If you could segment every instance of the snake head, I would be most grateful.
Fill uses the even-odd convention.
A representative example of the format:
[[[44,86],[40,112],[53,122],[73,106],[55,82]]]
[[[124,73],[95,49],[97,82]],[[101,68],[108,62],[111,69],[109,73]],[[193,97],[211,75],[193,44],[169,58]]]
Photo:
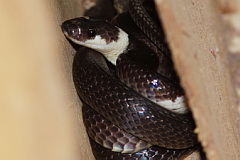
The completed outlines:
[[[119,31],[117,27],[112,25],[106,20],[94,17],[78,17],[80,18],[76,18],[65,21],[62,25],[62,30],[66,37],[78,44],[81,43],[80,46],[84,42],[93,40],[98,37],[103,40],[105,40],[107,44],[117,40],[118,38],[118,33]],[[95,43],[98,44],[97,40]]]
[[[128,44],[128,34],[116,26],[113,25],[106,20],[94,17],[78,17],[80,18],[76,18],[68,20],[63,23],[61,27],[63,32],[66,37],[75,43],[86,47],[91,48],[100,52],[111,62],[115,65],[118,55],[120,54],[127,48]]]

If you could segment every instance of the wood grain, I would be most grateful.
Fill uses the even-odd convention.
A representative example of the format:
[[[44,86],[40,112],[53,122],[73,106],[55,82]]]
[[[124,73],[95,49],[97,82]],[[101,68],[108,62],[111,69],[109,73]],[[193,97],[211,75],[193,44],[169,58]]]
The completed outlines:
[[[0,160],[7,160],[82,160],[93,160],[87,136],[82,121],[80,102],[75,91],[71,76],[71,67],[74,51],[62,34],[60,26],[63,20],[77,16],[82,15],[81,5],[81,1],[76,0],[66,1],[61,0],[47,1],[35,1],[27,0],[23,1],[14,0],[10,1],[0,1],[0,31],[1,29],[0,48],[0,72],[1,76],[0,81],[0,126],[1,130],[0,139],[1,143],[0,148]]]
[[[218,1],[211,1],[205,0],[201,1],[193,0],[182,0],[178,1],[170,0],[168,1],[156,0],[158,7],[159,14],[163,22],[168,42],[173,53],[173,58],[175,65],[175,67],[180,77],[182,86],[184,87],[195,120],[197,125],[196,131],[209,160],[235,160],[240,158],[240,141],[239,137],[240,133],[239,128],[239,114],[237,107],[233,86],[229,72],[228,61],[225,37],[226,29],[225,25],[223,22],[220,8],[215,6],[219,6]]]

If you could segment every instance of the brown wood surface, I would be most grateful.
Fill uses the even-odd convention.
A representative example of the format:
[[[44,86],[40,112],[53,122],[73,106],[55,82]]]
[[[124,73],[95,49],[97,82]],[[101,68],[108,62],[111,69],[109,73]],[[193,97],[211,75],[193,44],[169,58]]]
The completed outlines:
[[[239,111],[237,107],[236,98],[229,70],[229,61],[228,63],[229,50],[227,50],[229,41],[226,40],[226,35],[228,28],[223,19],[222,11],[220,7],[219,1],[211,1],[205,0],[201,1],[195,0],[181,0],[177,1],[171,0],[167,1],[161,0],[156,0],[158,7],[159,14],[163,22],[167,37],[167,39],[173,52],[173,59],[175,63],[175,67],[180,77],[182,86],[183,86],[186,92],[193,115],[197,125],[196,131],[209,160],[235,160],[240,159],[240,141],[239,137],[240,133],[239,128]]]
[[[223,14],[225,22],[228,24],[228,29],[226,32],[226,39],[228,43],[227,47],[229,52],[229,63],[232,79],[234,86],[234,88],[237,94],[238,108],[239,113],[240,111],[240,25],[239,21],[240,17],[240,1],[233,1],[236,2],[234,7],[235,7],[236,10],[232,10],[232,12],[228,12]],[[238,129],[240,126],[240,119],[238,123]]]
[[[69,1],[59,0],[47,1],[49,0],[37,1],[27,0],[23,1],[15,0],[10,1],[0,1],[0,28],[1,32],[0,43],[0,121],[0,160],[93,160],[84,126],[83,126],[79,99],[76,94],[71,76],[71,67],[74,51],[61,32],[60,25],[63,20],[77,16],[82,15],[81,4],[81,0],[73,0]]]

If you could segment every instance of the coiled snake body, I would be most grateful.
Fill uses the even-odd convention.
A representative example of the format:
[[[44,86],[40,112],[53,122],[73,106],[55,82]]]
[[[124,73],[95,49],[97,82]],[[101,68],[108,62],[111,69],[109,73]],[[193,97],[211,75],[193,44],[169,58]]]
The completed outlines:
[[[74,58],[73,69],[73,79],[77,92],[84,103],[83,112],[86,127],[89,135],[94,141],[91,140],[93,150],[97,159],[129,159],[172,159],[181,157],[185,153],[189,153],[196,148],[185,149],[195,145],[197,142],[196,134],[194,133],[195,125],[186,107],[182,90],[177,84],[172,73],[168,74],[168,69],[164,70],[159,66],[163,63],[167,66],[162,57],[152,51],[153,50],[132,35],[139,35],[134,31],[131,35],[114,25],[102,19],[91,17],[81,17],[65,21],[62,25],[62,29],[67,38],[78,44],[82,45],[89,48],[80,48]],[[122,18],[116,18],[113,23],[117,23]],[[114,73],[109,68],[110,66],[114,68]],[[111,63],[107,62],[103,55],[108,59]],[[101,148],[100,144],[108,149]],[[111,153],[109,149],[116,151]],[[151,44],[148,40],[147,44]],[[112,65],[116,65],[116,68]]]

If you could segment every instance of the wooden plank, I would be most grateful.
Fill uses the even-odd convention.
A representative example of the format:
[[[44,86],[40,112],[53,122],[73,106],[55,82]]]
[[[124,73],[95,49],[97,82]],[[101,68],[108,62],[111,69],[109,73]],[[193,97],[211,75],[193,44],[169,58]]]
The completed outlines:
[[[230,54],[229,55],[229,60],[231,75],[233,81],[234,87],[235,90],[237,94],[238,107],[239,113],[240,111],[240,67],[240,35],[239,37],[240,29],[240,25],[239,21],[240,17],[240,1],[236,1],[235,5],[234,7],[238,9],[234,10],[231,12],[224,13],[224,19],[228,25],[229,26],[227,31],[226,34],[226,40],[228,43],[227,47]],[[240,124],[240,122],[237,123]],[[235,2],[234,0],[232,1]]]
[[[10,1],[0,1],[0,31],[1,29],[0,48],[0,76],[0,122],[1,130],[0,139],[1,143],[0,148],[0,160],[64,160],[68,159],[73,160],[89,160],[93,159],[84,126],[83,126],[79,99],[76,94],[72,80],[71,71],[71,67],[74,51],[61,32],[60,25],[63,20],[81,15],[81,0],[64,1],[60,0],[50,1],[37,1],[27,0],[23,1],[14,0]]]
[[[171,0],[167,1],[159,0],[155,0],[158,6],[159,14],[163,22],[167,38],[173,53],[173,59],[175,63],[175,67],[180,77],[182,86],[184,87],[195,120],[197,125],[196,131],[209,160],[235,160],[240,158],[240,148],[239,114],[237,107],[235,96],[229,73],[229,69],[227,63],[227,52],[225,45],[225,26],[222,20],[222,16],[220,12],[218,1],[211,1],[205,0],[201,1],[193,0],[183,0],[177,1]]]

